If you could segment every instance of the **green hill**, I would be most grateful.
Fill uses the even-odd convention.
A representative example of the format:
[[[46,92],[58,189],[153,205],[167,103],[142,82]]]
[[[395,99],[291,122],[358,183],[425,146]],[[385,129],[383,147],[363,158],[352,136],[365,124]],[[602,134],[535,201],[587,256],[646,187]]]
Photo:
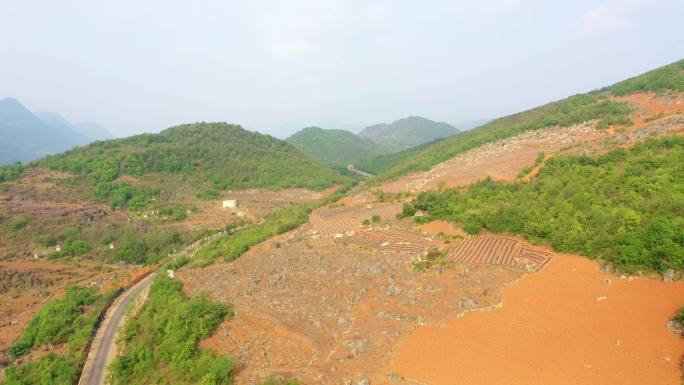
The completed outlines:
[[[124,176],[138,177],[148,182],[147,187],[163,190],[179,184],[190,185],[201,197],[216,198],[219,190],[257,188],[274,190],[295,187],[321,190],[342,181],[344,177],[305,155],[288,143],[270,136],[244,130],[240,126],[223,123],[196,123],[173,127],[156,134],[144,134],[126,138],[98,142],[37,161],[35,165],[73,173],[95,186],[94,196],[100,200],[110,200],[115,205],[124,205],[136,200],[130,186],[119,180]]]
[[[395,149],[402,149],[416,146],[458,133],[458,129],[446,123],[433,121],[419,116],[413,116],[397,120],[398,121],[388,124],[383,123],[367,127],[359,134],[360,137],[365,138],[381,145]]]
[[[355,164],[364,159],[369,159],[389,152],[390,150],[369,140],[360,137],[350,132],[344,130],[330,129],[324,129],[316,127],[307,127],[287,138],[286,141],[296,147],[304,153],[335,169],[346,169],[347,164]]]
[[[427,170],[433,166],[454,156],[484,144],[517,135],[522,132],[556,125],[567,126],[594,119],[599,119],[599,127],[605,127],[615,124],[629,124],[631,109],[627,104],[609,99],[611,95],[625,95],[643,91],[650,91],[662,93],[671,92],[682,92],[684,88],[684,59],[674,63],[596,91],[574,96],[523,112],[500,118],[474,129],[454,135],[417,151],[410,149],[408,154],[393,154],[391,160],[365,167],[382,174],[379,179],[392,179],[414,172]]]

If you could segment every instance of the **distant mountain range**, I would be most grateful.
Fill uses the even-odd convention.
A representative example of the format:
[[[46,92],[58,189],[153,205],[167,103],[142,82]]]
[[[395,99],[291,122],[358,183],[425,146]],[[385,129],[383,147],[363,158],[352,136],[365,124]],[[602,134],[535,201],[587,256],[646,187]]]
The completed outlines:
[[[436,122],[423,117],[414,116],[398,120],[390,124],[382,123],[367,127],[357,135],[345,130],[333,129],[325,129],[317,127],[306,127],[285,140],[304,153],[330,167],[339,170],[345,170],[348,164],[363,164],[370,160],[399,151],[417,146],[459,133],[459,129],[446,123]],[[467,128],[472,128],[478,122],[472,122]]]
[[[30,111],[14,98],[0,99],[0,164],[9,164],[17,161],[28,162],[49,154],[61,152],[76,146],[84,145],[97,140],[114,138],[112,134],[102,127],[95,123],[86,122],[80,123],[72,123],[57,113],[47,112],[35,114]]]
[[[426,118],[417,116],[406,117],[389,124],[382,123],[367,127],[359,133],[360,137],[365,138],[383,146],[398,150],[412,147],[459,133],[461,131],[450,124],[442,122],[436,122]]]

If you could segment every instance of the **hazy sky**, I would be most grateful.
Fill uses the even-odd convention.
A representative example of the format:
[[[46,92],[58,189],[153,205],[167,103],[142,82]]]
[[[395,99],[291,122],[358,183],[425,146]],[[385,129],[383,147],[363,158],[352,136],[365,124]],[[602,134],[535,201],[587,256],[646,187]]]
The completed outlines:
[[[119,135],[159,130],[180,123],[196,121],[228,121],[281,137],[310,124],[331,128],[357,128],[414,114],[452,123],[508,114],[576,93],[587,91],[684,57],[684,0],[488,0],[448,1],[302,0],[282,1],[145,0],[0,0],[0,97],[14,96],[31,109],[57,111],[74,121],[95,120]]]

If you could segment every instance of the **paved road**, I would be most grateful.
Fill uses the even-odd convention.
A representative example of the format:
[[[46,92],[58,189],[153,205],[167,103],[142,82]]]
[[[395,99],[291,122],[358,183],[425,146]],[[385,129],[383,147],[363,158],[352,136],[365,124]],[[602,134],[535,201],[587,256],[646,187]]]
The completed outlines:
[[[363,176],[368,177],[373,177],[373,175],[369,173],[363,171],[356,168],[355,167],[353,164],[350,164],[346,166],[348,170]]]
[[[108,366],[115,357],[115,345],[117,333],[125,318],[127,307],[133,300],[139,294],[152,283],[156,274],[152,273],[122,294],[112,305],[109,309],[94,339],[78,385],[104,385]]]

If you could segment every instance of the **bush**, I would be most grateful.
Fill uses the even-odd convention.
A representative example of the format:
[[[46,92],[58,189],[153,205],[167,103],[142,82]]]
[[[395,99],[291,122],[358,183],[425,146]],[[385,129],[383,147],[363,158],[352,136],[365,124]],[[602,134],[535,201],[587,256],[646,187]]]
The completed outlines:
[[[0,183],[6,181],[18,179],[21,175],[24,169],[24,167],[21,162],[17,162],[12,165],[6,165],[0,166]]]
[[[90,317],[83,314],[84,307],[93,304],[98,298],[95,287],[69,287],[64,297],[53,300],[45,304],[32,318],[22,336],[8,349],[13,358],[21,357],[32,348],[46,343],[57,344],[69,342],[78,330],[84,328],[92,331],[91,325],[98,316]]]
[[[42,246],[49,247],[54,246],[58,243],[57,242],[56,238],[54,236],[47,234],[43,234],[45,235],[41,235],[38,237],[38,241]]]
[[[682,306],[679,311],[672,319],[672,320],[681,324],[684,325],[684,306]]]
[[[9,231],[15,232],[23,228],[28,224],[28,220],[26,217],[22,216],[17,216],[12,219],[6,226]]]
[[[77,381],[79,374],[79,367],[77,363],[67,357],[51,353],[35,361],[22,366],[11,366],[6,369],[5,379],[2,385],[72,385]]]
[[[158,211],[161,216],[167,217],[168,220],[179,221],[184,220],[187,216],[187,208],[184,206],[175,204],[177,205],[172,205],[161,207]]]

